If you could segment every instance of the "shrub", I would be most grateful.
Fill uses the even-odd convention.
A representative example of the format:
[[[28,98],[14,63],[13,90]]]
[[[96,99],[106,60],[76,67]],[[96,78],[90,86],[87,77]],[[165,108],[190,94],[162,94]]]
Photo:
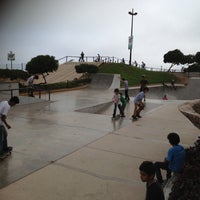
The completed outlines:
[[[170,193],[169,200],[188,200],[190,199],[195,200],[199,200],[200,198],[200,153],[199,155],[200,149],[200,139],[195,142],[195,146],[186,149],[186,160],[185,165],[183,171],[183,173],[178,176],[174,183],[172,188],[172,192]]]
[[[79,64],[81,65],[76,65],[75,68],[77,73],[89,73],[89,74],[93,73],[97,73],[99,68],[95,65],[85,64]]]
[[[28,76],[28,73],[22,70],[16,70],[18,69],[13,70],[7,69],[0,69],[0,77],[3,78],[10,78],[10,80],[16,80],[18,79],[27,80]]]

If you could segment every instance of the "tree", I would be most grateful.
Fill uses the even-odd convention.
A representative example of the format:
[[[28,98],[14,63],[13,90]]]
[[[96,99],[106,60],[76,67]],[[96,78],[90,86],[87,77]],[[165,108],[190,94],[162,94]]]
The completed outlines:
[[[197,52],[195,56],[195,63],[196,61],[199,65],[200,63],[200,52]]]
[[[183,58],[183,62],[180,64],[190,64],[194,63],[195,59],[195,56],[193,55],[185,55]]]
[[[46,85],[46,79],[45,77],[49,75],[49,72],[52,72],[57,70],[58,68],[58,61],[54,59],[56,58],[54,56],[44,55],[39,55],[39,56],[32,58],[31,61],[28,62],[26,66],[26,70],[27,70],[29,74],[41,74],[45,82],[44,82]]]
[[[171,63],[171,65],[169,69],[167,70],[170,71],[173,66],[176,65],[183,64],[184,62],[184,55],[180,50],[176,49],[172,51],[170,51],[164,55],[164,63]]]
[[[196,63],[195,63],[191,65],[187,68],[188,73],[189,72],[200,72],[200,64]]]

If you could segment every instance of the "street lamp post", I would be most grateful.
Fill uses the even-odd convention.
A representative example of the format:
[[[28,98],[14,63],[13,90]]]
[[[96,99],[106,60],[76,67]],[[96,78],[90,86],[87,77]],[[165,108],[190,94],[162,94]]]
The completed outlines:
[[[132,53],[133,39],[133,16],[138,14],[137,13],[136,11],[134,14],[134,9],[131,10],[133,11],[129,11],[128,14],[131,15],[131,35],[129,37],[129,41],[128,48],[130,49],[129,64],[130,66],[132,62],[132,60],[131,62],[132,58]]]

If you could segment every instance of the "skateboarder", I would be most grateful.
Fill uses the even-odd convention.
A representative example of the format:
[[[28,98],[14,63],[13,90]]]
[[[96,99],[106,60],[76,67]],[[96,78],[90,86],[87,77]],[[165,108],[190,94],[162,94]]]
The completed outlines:
[[[121,115],[122,112],[121,111],[120,97],[119,90],[117,87],[114,91],[114,94],[112,100],[114,104],[113,114],[112,119],[115,119],[117,110],[118,107]]]
[[[7,119],[7,115],[11,107],[12,107],[19,103],[19,98],[17,96],[13,96],[9,101],[4,101],[0,102],[0,155],[4,155],[3,154],[8,152],[12,150],[12,147],[8,147],[7,142],[7,133],[6,128],[9,129],[11,128],[10,124],[8,124]]]
[[[145,93],[149,91],[149,89],[150,88],[146,87],[143,89],[144,90],[140,92],[135,96],[134,101],[134,107],[135,105],[134,110],[132,117],[134,119],[141,118],[140,113],[143,109],[144,107],[144,103],[142,101],[145,97]]]

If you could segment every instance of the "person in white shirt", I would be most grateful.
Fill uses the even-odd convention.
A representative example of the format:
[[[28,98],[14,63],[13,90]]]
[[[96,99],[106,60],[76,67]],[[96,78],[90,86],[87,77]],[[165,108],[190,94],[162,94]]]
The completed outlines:
[[[114,104],[113,114],[112,119],[115,119],[117,110],[118,107],[121,115],[122,112],[121,111],[120,97],[119,90],[117,87],[114,91],[114,94],[112,100]]]
[[[7,121],[7,115],[11,107],[14,106],[19,103],[19,98],[17,96],[13,96],[9,101],[4,101],[0,102],[0,154],[3,154],[11,150],[12,148],[13,147],[8,147],[7,142],[7,133],[6,128],[9,129],[11,128],[10,124]]]
[[[37,75],[33,75],[29,77],[27,81],[28,89],[28,96],[33,97],[34,97],[33,93],[34,89],[34,79],[38,79],[40,77]]]

